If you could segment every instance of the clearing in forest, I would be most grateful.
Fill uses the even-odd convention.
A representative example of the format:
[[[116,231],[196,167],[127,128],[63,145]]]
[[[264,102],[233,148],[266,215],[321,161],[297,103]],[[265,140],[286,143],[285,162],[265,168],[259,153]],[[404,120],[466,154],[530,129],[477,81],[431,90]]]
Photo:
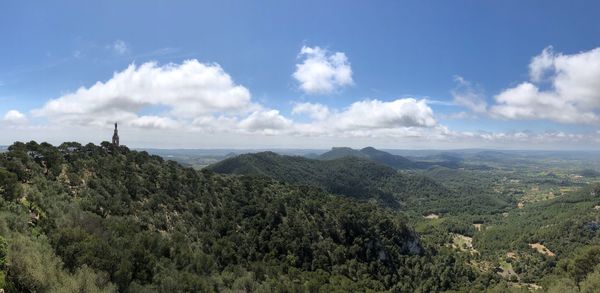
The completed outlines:
[[[423,217],[426,219],[439,219],[440,217],[440,215],[438,214],[432,213],[426,216]]]
[[[467,251],[471,253],[472,254],[479,254],[479,252],[473,248],[473,246],[472,241],[473,241],[472,237],[469,237],[464,235],[453,233],[450,234],[453,236],[453,241],[452,246],[453,248],[458,249],[462,251]]]
[[[542,244],[540,243],[531,243],[533,244],[529,244],[529,246],[537,251],[542,254],[549,256],[555,256],[555,254]]]
[[[514,276],[518,281],[519,276],[518,275],[514,270],[511,263],[507,262],[504,260],[500,260],[499,263],[499,269],[500,269],[497,273],[506,279],[510,279]]]

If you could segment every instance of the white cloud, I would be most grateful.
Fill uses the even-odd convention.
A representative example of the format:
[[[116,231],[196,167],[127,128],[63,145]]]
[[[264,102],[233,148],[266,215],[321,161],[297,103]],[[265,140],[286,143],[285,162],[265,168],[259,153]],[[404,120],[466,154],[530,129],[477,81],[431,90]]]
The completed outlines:
[[[4,114],[3,120],[5,123],[12,124],[23,124],[27,123],[27,117],[22,113],[16,110],[10,110]]]
[[[552,68],[554,59],[554,54],[553,50],[551,46],[545,48],[540,55],[533,57],[529,65],[529,71],[530,79],[535,82],[539,82],[543,80],[545,74]]]
[[[299,86],[301,90],[308,94],[328,94],[336,91],[343,87],[353,85],[352,72],[351,66],[344,52],[339,52],[331,53],[326,50],[319,47],[309,47],[303,46],[298,56],[303,59],[302,63],[296,65],[296,70],[292,76],[299,82]]]
[[[154,131],[174,136],[186,137],[195,133],[251,137],[251,135],[315,138],[334,141],[341,139],[356,141],[366,138],[391,143],[409,141],[444,141],[460,143],[465,140],[497,142],[556,141],[590,141],[590,137],[564,133],[533,134],[528,132],[502,133],[479,133],[455,132],[438,123],[426,99],[403,98],[387,101],[376,99],[367,99],[354,102],[344,107],[335,108],[316,103],[296,103],[290,113],[297,115],[307,115],[309,122],[297,122],[275,109],[270,109],[252,101],[250,91],[237,83],[217,64],[206,64],[192,59],[179,64],[159,65],[155,63],[146,63],[139,66],[133,65],[115,74],[109,79],[50,100],[42,107],[31,112],[35,115],[47,118],[58,127],[77,127],[88,130],[90,126],[110,127],[116,120],[125,127],[134,127],[144,131]],[[569,108],[555,98],[564,96],[559,91],[562,87],[554,86],[551,91],[541,90],[532,83],[527,82],[497,95],[495,111],[502,109],[504,117],[528,117],[542,115],[530,109],[542,109],[549,117],[572,116],[586,121],[596,119],[593,111],[587,116],[581,110],[583,105],[596,105],[591,98],[580,100]],[[552,68],[547,70],[547,65],[535,65],[537,71],[552,72],[550,81],[555,85],[571,84],[574,77],[573,69],[557,60],[560,55],[552,54]],[[476,112],[486,111],[485,102],[477,100],[481,95],[464,79],[457,77],[457,81],[464,91],[455,95],[455,100]],[[14,124],[27,122],[27,117],[22,113],[12,110],[5,114],[3,121]],[[531,73],[536,76],[545,74]],[[544,95],[552,96],[546,99]]]
[[[293,106],[292,114],[305,114],[313,119],[318,120],[323,120],[327,118],[330,114],[330,109],[326,106],[321,104],[311,103],[298,103]]]
[[[385,101],[374,99],[357,101],[342,109],[331,109],[322,104],[300,103],[295,105],[292,114],[304,114],[312,119],[306,123],[298,123],[284,116],[276,109],[270,109],[253,102],[249,91],[245,87],[235,84],[230,76],[217,64],[205,64],[192,59],[179,64],[159,65],[155,63],[146,63],[139,66],[131,65],[123,71],[117,72],[109,79],[50,100],[42,107],[31,112],[35,115],[46,118],[57,125],[79,126],[83,127],[94,126],[108,127],[117,121],[125,127],[134,127],[142,129],[162,129],[174,131],[189,131],[207,133],[277,134],[298,136],[393,137],[431,135],[426,132],[442,133],[426,100],[407,98]]]
[[[292,114],[305,114],[312,119],[305,123],[299,123],[282,115],[278,110],[268,109],[262,109],[252,112],[249,116],[239,118],[222,116],[216,118],[212,116],[195,118],[192,124],[197,129],[207,129],[211,132],[227,132],[256,133],[274,135],[345,137],[398,137],[409,136],[413,137],[437,133],[444,127],[437,124],[434,118],[432,109],[428,106],[425,100],[416,100],[412,98],[405,98],[387,102],[376,100],[364,100],[353,103],[346,109],[330,109],[326,106],[321,104],[301,103],[295,105]]]
[[[427,104],[425,100],[417,100],[413,98],[404,98],[388,102],[377,100],[366,100],[354,102],[346,111],[336,114],[333,118],[337,127],[343,129],[363,129],[386,128],[409,127],[434,127],[437,123],[433,116],[433,111]]]
[[[600,60],[600,48],[571,55],[557,54],[549,46],[541,54],[533,58],[529,66],[531,82],[524,82],[514,87],[505,90],[495,97],[496,103],[491,109],[491,113],[497,117],[509,119],[545,119],[565,123],[596,124],[600,122],[598,111],[600,107]],[[550,84],[545,87],[539,84],[545,80]]]
[[[455,76],[455,81],[457,85],[451,92],[453,99],[454,103],[465,107],[476,113],[485,113],[487,110],[487,104],[485,100],[485,96],[482,90],[472,85],[471,83],[460,76]]]
[[[81,88],[74,92],[49,101],[41,108],[33,111],[34,115],[46,117],[55,122],[66,124],[85,125],[107,125],[116,121],[144,127],[175,125],[172,121],[190,119],[215,113],[241,114],[255,110],[258,106],[252,103],[250,93],[245,87],[235,84],[229,75],[217,64],[204,64],[194,60],[189,60],[179,64],[171,64],[159,66],[155,63],[146,63],[139,66],[131,65],[125,70],[115,73],[112,78],[105,82],[99,82],[88,88]],[[159,123],[149,123],[153,118],[144,118],[140,120],[139,113],[147,107],[163,107],[171,122],[164,119]]]
[[[128,52],[129,51],[129,47],[128,46],[124,41],[120,40],[116,40],[113,44],[109,46],[116,54],[122,55]]]
[[[436,122],[433,111],[427,104],[425,100],[418,100],[411,98],[404,98],[388,102],[377,100],[365,100],[355,102],[345,109],[330,109],[326,106],[321,104],[301,103],[295,105],[292,114],[305,114],[312,119],[305,123],[299,123],[282,115],[278,110],[268,109],[257,110],[245,117],[216,117],[210,116],[196,118],[192,124],[197,129],[203,130],[207,129],[212,132],[260,133],[258,134],[327,137],[416,137],[436,135],[446,132],[445,128]]]
[[[224,116],[225,115],[215,116],[217,117],[211,115],[207,116],[203,116],[197,117],[192,120],[191,126],[193,130],[198,131],[211,133],[228,132],[232,132],[238,128],[238,119],[234,117]]]
[[[152,116],[143,116],[133,119],[128,123],[132,126],[143,128],[171,129],[175,129],[181,127],[180,123],[168,117]]]
[[[293,126],[293,122],[284,117],[276,110],[268,110],[266,111],[256,111],[252,113],[238,124],[240,130],[252,132],[261,132],[267,134],[276,134],[282,131],[290,130]]]
[[[296,123],[293,132],[296,134],[314,136],[365,137],[401,137],[429,135],[441,129],[434,118],[433,111],[427,104],[425,100],[418,100],[411,98],[403,98],[388,102],[373,99],[354,102],[348,108],[340,110],[327,110],[328,116],[313,117],[314,120],[308,123]]]

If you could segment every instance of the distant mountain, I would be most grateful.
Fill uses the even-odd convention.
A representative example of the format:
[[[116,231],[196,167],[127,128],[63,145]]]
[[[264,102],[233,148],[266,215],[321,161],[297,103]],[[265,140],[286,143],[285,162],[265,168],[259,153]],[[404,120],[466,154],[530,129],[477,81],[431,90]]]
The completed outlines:
[[[309,154],[305,154],[304,157],[310,159],[317,159],[319,158],[319,154],[313,153],[307,153]]]
[[[424,157],[423,160],[430,161],[435,161],[454,162],[458,162],[456,163],[463,161],[463,158],[459,155],[461,154],[445,152],[441,152],[441,153]]]
[[[592,169],[585,169],[578,172],[577,173],[582,176],[585,177],[591,177],[591,178],[600,176],[600,172],[597,171]]]
[[[331,193],[347,196],[363,200],[375,200],[385,206],[397,208],[404,202],[410,198],[423,198],[443,196],[449,193],[443,186],[424,176],[402,174],[388,166],[377,163],[369,159],[350,156],[328,160],[313,160],[302,157],[281,155],[271,152],[246,154],[224,160],[208,167],[212,171],[224,174],[255,175],[271,177],[277,180],[293,184],[317,186]]]
[[[382,151],[376,149],[372,147],[367,147],[360,150],[360,152],[364,154],[371,160],[378,163],[382,164],[398,169],[417,168],[419,167],[419,163],[410,160],[406,158],[401,156],[395,155]]]
[[[324,153],[319,156],[319,159],[324,160],[332,160],[347,157],[368,158],[368,155],[364,153],[359,150],[357,150],[347,147],[334,147],[329,151]]]
[[[449,168],[459,168],[460,158],[447,156],[439,156],[440,161],[413,161],[400,155],[394,155],[384,151],[378,150],[372,147],[368,147],[358,150],[346,147],[335,147],[318,157],[322,160],[329,160],[338,159],[346,157],[354,157],[368,159],[374,162],[388,166],[397,169],[426,169],[435,166],[443,166]]]
[[[478,159],[489,160],[501,160],[509,158],[516,158],[515,154],[510,154],[498,151],[492,150],[485,150],[487,151],[482,151],[475,154],[473,157]]]

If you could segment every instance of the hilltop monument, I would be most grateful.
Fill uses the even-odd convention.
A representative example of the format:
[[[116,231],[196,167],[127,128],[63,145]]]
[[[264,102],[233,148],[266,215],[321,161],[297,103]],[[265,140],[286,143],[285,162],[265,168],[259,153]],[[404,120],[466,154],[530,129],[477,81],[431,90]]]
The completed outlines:
[[[116,124],[115,122],[114,127],[115,125],[114,132],[112,139],[112,144],[116,146],[119,146],[119,138],[117,126],[117,122]]]

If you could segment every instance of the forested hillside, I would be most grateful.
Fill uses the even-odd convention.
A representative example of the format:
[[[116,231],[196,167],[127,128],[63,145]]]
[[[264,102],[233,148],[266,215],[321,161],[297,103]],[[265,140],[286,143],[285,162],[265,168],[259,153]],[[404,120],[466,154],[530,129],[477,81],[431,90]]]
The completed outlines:
[[[378,150],[372,147],[368,147],[358,150],[346,147],[333,147],[331,150],[320,155],[317,159],[324,160],[334,160],[349,157],[361,158],[370,160],[376,163],[400,170],[415,169],[426,169],[435,166],[443,166],[449,168],[457,168],[461,166],[460,161],[455,158],[440,157],[441,160],[429,161],[414,161],[399,155],[394,155],[384,151]]]
[[[212,171],[224,174],[257,175],[270,177],[287,183],[317,186],[331,193],[347,196],[363,200],[375,200],[386,207],[399,208],[408,201],[426,198],[437,198],[446,197],[452,194],[443,186],[424,176],[399,173],[391,167],[379,164],[367,159],[350,156],[329,160],[315,160],[297,156],[290,156],[280,155],[270,152],[253,154],[247,154],[227,159],[208,167]]]
[[[294,184],[317,186],[328,192],[368,201],[373,200],[386,207],[418,215],[423,215],[431,213],[480,215],[492,212],[500,213],[509,206],[508,197],[492,193],[490,175],[482,176],[477,172],[436,167],[419,173],[402,173],[388,166],[379,164],[369,159],[350,156],[329,160],[315,160],[297,156],[288,156],[267,152],[246,154],[224,160],[207,168],[218,173],[229,174],[263,176]]]
[[[545,291],[556,292],[595,292],[600,280],[597,275],[600,251],[600,228],[598,215],[600,190],[596,185],[590,185],[550,200],[545,199],[551,195],[539,189],[566,185],[569,179],[561,178],[553,172],[535,173],[524,167],[517,170],[489,168],[459,169],[436,167],[417,172],[402,173],[366,158],[346,156],[339,159],[322,161],[297,157],[283,156],[272,153],[257,153],[230,158],[211,167],[214,171],[232,174],[247,174],[265,176],[297,184],[314,185],[338,194],[364,200],[373,198],[356,196],[363,194],[376,194],[368,190],[376,190],[398,201],[400,205],[396,207],[385,205],[402,211],[421,236],[422,243],[434,249],[461,256],[478,274],[493,273],[505,281],[495,286],[487,286],[489,291],[508,292],[526,292],[530,289],[541,288]],[[355,187],[356,191],[335,190],[335,182],[343,182],[342,186]],[[538,197],[543,196],[544,200],[534,198],[524,192],[536,192]],[[534,171],[540,166],[527,161]],[[533,201],[524,206],[526,200]]]
[[[259,177],[220,176],[208,171],[197,171],[157,157],[104,143],[100,146],[65,143],[58,147],[32,142],[15,144],[0,156],[0,286],[10,292],[204,292],[233,290],[239,292],[360,292],[364,291],[429,292],[472,287],[483,288],[498,281],[493,275],[480,273],[468,265],[461,255],[423,245],[401,214],[370,204],[326,193],[315,187],[293,185]],[[373,178],[388,174],[382,168]]]

